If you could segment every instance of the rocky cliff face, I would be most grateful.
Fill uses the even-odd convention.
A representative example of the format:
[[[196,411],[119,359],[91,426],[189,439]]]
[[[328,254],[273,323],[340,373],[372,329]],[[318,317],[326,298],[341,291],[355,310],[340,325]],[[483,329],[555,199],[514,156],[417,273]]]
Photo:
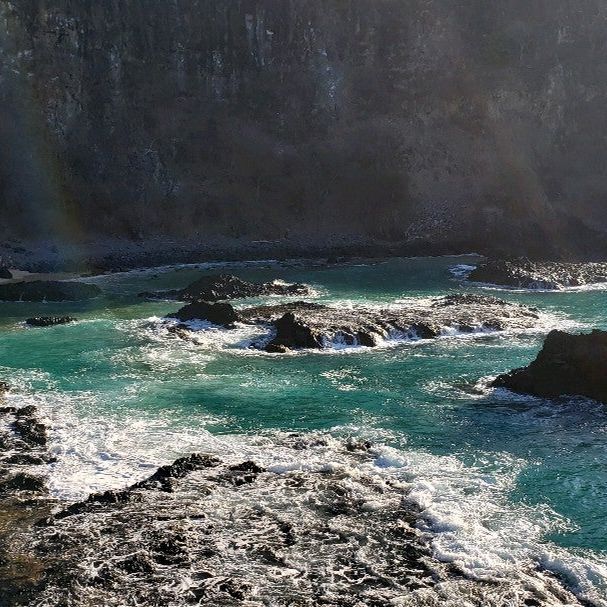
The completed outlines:
[[[502,0],[165,0],[21,0],[0,4],[0,207],[5,238],[70,240],[116,238],[139,240],[161,235],[201,242],[214,238],[331,240],[335,234],[399,241],[420,240],[445,249],[540,254],[590,254],[602,248],[601,234],[607,227],[603,201],[607,191],[607,10],[602,0]]]

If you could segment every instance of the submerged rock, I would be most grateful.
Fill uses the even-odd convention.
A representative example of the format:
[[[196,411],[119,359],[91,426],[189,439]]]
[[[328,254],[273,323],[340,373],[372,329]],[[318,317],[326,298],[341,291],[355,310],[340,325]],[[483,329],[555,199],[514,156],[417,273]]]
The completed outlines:
[[[309,286],[300,283],[290,284],[276,281],[267,283],[251,283],[229,274],[214,275],[204,276],[183,289],[152,293],[148,292],[140,293],[142,297],[166,299],[173,299],[181,301],[205,301],[210,302],[242,298],[275,295],[289,296],[294,295],[308,295],[312,292]]]
[[[183,307],[174,314],[169,315],[169,318],[175,318],[183,322],[195,320],[205,320],[211,323],[219,325],[228,326],[239,320],[239,316],[231,305],[227,303],[208,303],[203,301],[199,301],[187,305]]]
[[[493,386],[506,388],[515,392],[529,394],[541,397],[553,398],[565,395],[581,395],[607,404],[607,332],[596,330],[591,333],[575,335],[556,330],[547,336],[542,349],[535,360],[528,366],[500,376],[493,382]]]
[[[574,287],[607,282],[607,263],[540,262],[522,258],[515,260],[490,260],[474,269],[468,274],[467,279],[472,282],[483,283],[516,288],[557,290],[568,287]]]
[[[28,301],[32,302],[53,301],[75,301],[91,299],[99,296],[102,292],[98,286],[91,284],[79,282],[59,281],[30,281],[28,282],[9,283],[0,285],[0,301]]]
[[[29,326],[36,327],[46,327],[58,325],[71,323],[76,321],[78,319],[68,316],[62,317],[34,317],[26,319],[25,323]]]

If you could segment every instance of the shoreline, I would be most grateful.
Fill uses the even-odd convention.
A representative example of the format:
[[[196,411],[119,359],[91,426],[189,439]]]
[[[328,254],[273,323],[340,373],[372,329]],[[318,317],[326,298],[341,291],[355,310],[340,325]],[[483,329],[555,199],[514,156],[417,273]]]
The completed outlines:
[[[459,243],[451,245],[436,244],[425,241],[391,242],[341,238],[330,241],[302,242],[291,240],[266,240],[246,241],[229,239],[208,243],[152,239],[141,243],[130,241],[109,239],[102,243],[71,244],[60,247],[47,243],[0,244],[0,264],[26,273],[52,275],[60,274],[86,276],[181,265],[195,265],[207,263],[243,263],[252,262],[323,261],[330,263],[341,263],[358,259],[386,259],[394,257],[430,257],[483,255],[474,251],[474,247]]]

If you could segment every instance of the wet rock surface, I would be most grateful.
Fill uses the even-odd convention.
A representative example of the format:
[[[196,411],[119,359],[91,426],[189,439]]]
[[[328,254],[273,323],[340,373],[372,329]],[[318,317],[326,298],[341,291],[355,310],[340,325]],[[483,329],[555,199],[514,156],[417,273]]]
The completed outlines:
[[[272,339],[258,342],[253,346],[270,352],[284,352],[290,349],[320,349],[346,345],[374,347],[387,339],[403,338],[416,339],[431,339],[450,332],[467,333],[482,331],[501,331],[511,329],[528,329],[536,325],[539,318],[537,310],[491,297],[466,294],[454,294],[443,297],[412,301],[410,305],[403,305],[381,308],[359,307],[336,307],[301,301],[276,305],[267,305],[247,308],[240,310],[226,309],[226,316],[229,320],[256,325],[267,326],[271,331]],[[183,309],[182,318],[189,320],[195,305]],[[187,325],[176,327],[175,332],[186,331]],[[200,310],[207,310],[206,303]],[[211,320],[204,316],[199,320]]]
[[[224,303],[209,303],[203,301],[191,303],[185,306],[172,315],[168,318],[175,318],[183,322],[198,320],[204,320],[217,325],[230,326],[240,318],[236,311],[230,304]]]
[[[68,324],[76,321],[77,319],[73,317],[67,316],[61,317],[34,317],[26,319],[25,323],[29,326],[34,327],[48,327],[57,325]]]
[[[607,332],[595,330],[591,333],[576,335],[554,330],[546,337],[543,347],[535,360],[528,366],[500,376],[493,382],[493,386],[506,388],[519,393],[524,393],[542,397],[553,398],[566,395],[576,395],[583,396],[607,403]]]
[[[40,588],[44,566],[32,553],[31,549],[23,543],[22,535],[31,529],[36,520],[49,514],[52,503],[47,491],[46,479],[48,471],[47,465],[54,460],[46,448],[46,426],[40,421],[35,406],[17,407],[9,405],[0,401],[0,605],[29,605]]]
[[[91,299],[99,296],[102,292],[100,288],[96,285],[79,282],[59,281],[30,281],[26,282],[9,283],[0,285],[0,301],[27,301],[31,302],[54,301],[77,301]]]
[[[74,607],[133,605],[287,606],[316,607],[335,605],[353,607],[401,604],[411,607],[434,605],[484,607],[508,604],[546,606],[579,605],[577,599],[549,575],[529,569],[521,579],[484,582],[467,578],[456,566],[438,561],[433,554],[430,534],[419,529],[419,509],[408,499],[409,485],[373,467],[374,446],[366,441],[296,434],[279,436],[271,449],[294,461],[317,461],[317,465],[281,470],[249,460],[194,453],[158,470],[154,475],[125,489],[101,493],[60,509],[40,523],[21,530],[20,540],[36,563],[45,563],[35,589],[35,603],[18,600],[15,593],[11,605],[70,605]],[[170,491],[163,485],[170,478]],[[270,452],[261,456],[272,461]]]
[[[154,299],[172,299],[180,301],[203,301],[210,302],[260,296],[277,295],[285,296],[306,295],[311,293],[310,287],[301,283],[290,284],[277,281],[265,283],[252,283],[241,279],[233,275],[225,274],[204,276],[183,289],[158,292],[144,292],[139,296]]]
[[[585,263],[532,261],[528,259],[518,259],[514,260],[490,260],[471,271],[467,277],[468,281],[516,288],[557,290],[569,287],[574,287],[607,282],[607,263]]]

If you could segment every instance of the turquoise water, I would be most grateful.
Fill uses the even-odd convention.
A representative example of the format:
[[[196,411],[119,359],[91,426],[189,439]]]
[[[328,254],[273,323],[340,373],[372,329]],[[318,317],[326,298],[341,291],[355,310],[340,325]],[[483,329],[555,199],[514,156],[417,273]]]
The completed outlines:
[[[606,291],[589,290],[554,293],[496,292],[461,286],[448,271],[454,264],[475,263],[476,258],[440,258],[432,259],[397,259],[374,264],[333,267],[260,264],[228,268],[248,281],[280,279],[310,283],[318,290],[317,300],[342,304],[394,302],[411,297],[425,297],[463,290],[495,294],[506,299],[538,307],[545,315],[538,332],[443,338],[431,342],[401,343],[379,348],[272,356],[236,347],[244,335],[213,331],[191,344],[162,331],[157,318],[179,307],[172,302],[148,302],[135,297],[139,291],[184,286],[210,268],[182,268],[120,274],[92,279],[107,295],[88,304],[0,304],[0,377],[17,385],[17,399],[38,404],[53,425],[53,448],[60,458],[51,471],[51,485],[58,496],[71,500],[97,489],[119,486],[148,473],[150,468],[185,452],[205,449],[229,435],[233,450],[235,437],[270,436],[277,431],[324,432],[368,437],[404,458],[403,469],[424,503],[432,501],[427,520],[444,542],[437,542],[437,553],[449,551],[472,564],[474,550],[497,550],[493,560],[547,552],[558,555],[560,573],[593,586],[599,597],[605,597],[607,573],[602,564],[607,556],[607,408],[579,398],[550,402],[487,389],[489,377],[526,363],[533,358],[550,328],[607,328]],[[81,322],[45,329],[26,329],[21,322],[27,316],[56,314],[76,315]],[[590,574],[579,573],[590,562]]]

